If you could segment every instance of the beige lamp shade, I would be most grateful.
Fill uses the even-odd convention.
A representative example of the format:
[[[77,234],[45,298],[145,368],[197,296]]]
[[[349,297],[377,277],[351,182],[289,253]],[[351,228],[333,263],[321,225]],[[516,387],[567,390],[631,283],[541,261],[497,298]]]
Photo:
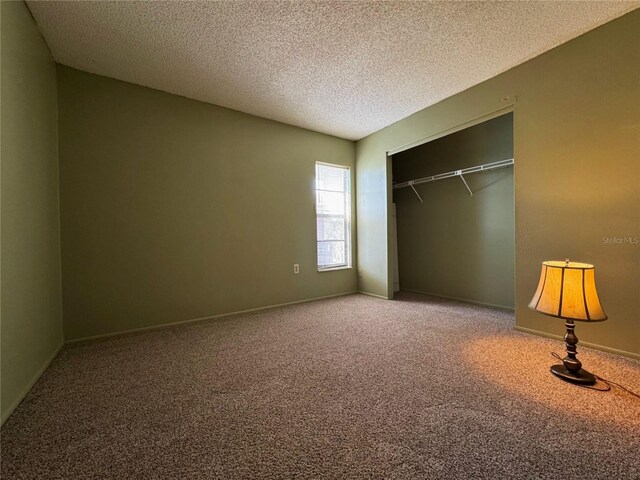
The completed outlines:
[[[602,307],[596,290],[594,266],[589,264],[574,262],[565,261],[546,261],[542,263],[541,274],[537,290],[529,305],[530,308],[546,315],[567,319],[582,321],[602,321],[608,319]]]

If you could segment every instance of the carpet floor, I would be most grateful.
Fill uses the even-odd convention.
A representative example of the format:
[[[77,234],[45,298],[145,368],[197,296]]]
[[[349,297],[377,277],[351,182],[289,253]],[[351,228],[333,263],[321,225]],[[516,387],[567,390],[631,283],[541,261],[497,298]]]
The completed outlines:
[[[353,295],[124,336],[65,347],[1,430],[1,479],[275,479],[279,478],[498,479],[640,479],[640,400],[615,387],[606,394],[569,385],[550,375],[551,351],[563,352],[561,342],[513,331],[513,313],[404,292],[395,302]],[[580,357],[588,370],[640,391],[640,362],[579,347]]]

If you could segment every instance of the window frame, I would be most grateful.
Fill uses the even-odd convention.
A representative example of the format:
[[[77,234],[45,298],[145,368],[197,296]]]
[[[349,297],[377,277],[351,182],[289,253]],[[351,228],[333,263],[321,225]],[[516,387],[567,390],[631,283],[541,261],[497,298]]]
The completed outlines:
[[[318,272],[323,272],[348,269],[352,269],[352,222],[351,220],[352,214],[351,182],[352,182],[350,166],[317,161],[314,166],[315,170],[314,189],[314,199],[316,232],[316,266]],[[318,247],[319,243],[337,240],[319,240],[318,219],[324,217],[334,217],[337,215],[329,214],[320,214],[318,211],[318,191],[323,191],[339,193],[343,193],[345,205],[344,221],[345,227],[345,236],[344,241],[345,247],[345,263],[322,266],[319,263]],[[332,190],[318,189],[318,166],[326,166],[346,170],[347,177],[344,181],[344,192],[336,192]]]

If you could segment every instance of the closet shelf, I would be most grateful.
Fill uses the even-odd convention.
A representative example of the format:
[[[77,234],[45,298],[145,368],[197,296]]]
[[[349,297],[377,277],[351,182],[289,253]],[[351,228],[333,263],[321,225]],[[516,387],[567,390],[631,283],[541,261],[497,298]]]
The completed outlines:
[[[514,158],[502,160],[485,164],[435,175],[393,184],[393,189],[399,189],[408,187],[412,188],[415,194],[416,194],[422,203],[423,201],[414,186],[415,185],[423,184],[454,177],[460,177],[465,186],[469,192],[470,196],[473,197],[473,193],[465,180],[464,175],[482,172],[510,166],[514,164]]]

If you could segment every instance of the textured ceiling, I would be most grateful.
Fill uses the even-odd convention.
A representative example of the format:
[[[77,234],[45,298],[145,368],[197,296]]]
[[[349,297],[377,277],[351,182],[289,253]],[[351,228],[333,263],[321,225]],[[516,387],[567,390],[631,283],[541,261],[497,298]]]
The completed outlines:
[[[282,2],[278,1],[180,2],[27,2],[57,62],[72,67],[345,138],[358,139],[456,93],[462,91],[639,6],[639,2],[374,2],[370,1]]]

